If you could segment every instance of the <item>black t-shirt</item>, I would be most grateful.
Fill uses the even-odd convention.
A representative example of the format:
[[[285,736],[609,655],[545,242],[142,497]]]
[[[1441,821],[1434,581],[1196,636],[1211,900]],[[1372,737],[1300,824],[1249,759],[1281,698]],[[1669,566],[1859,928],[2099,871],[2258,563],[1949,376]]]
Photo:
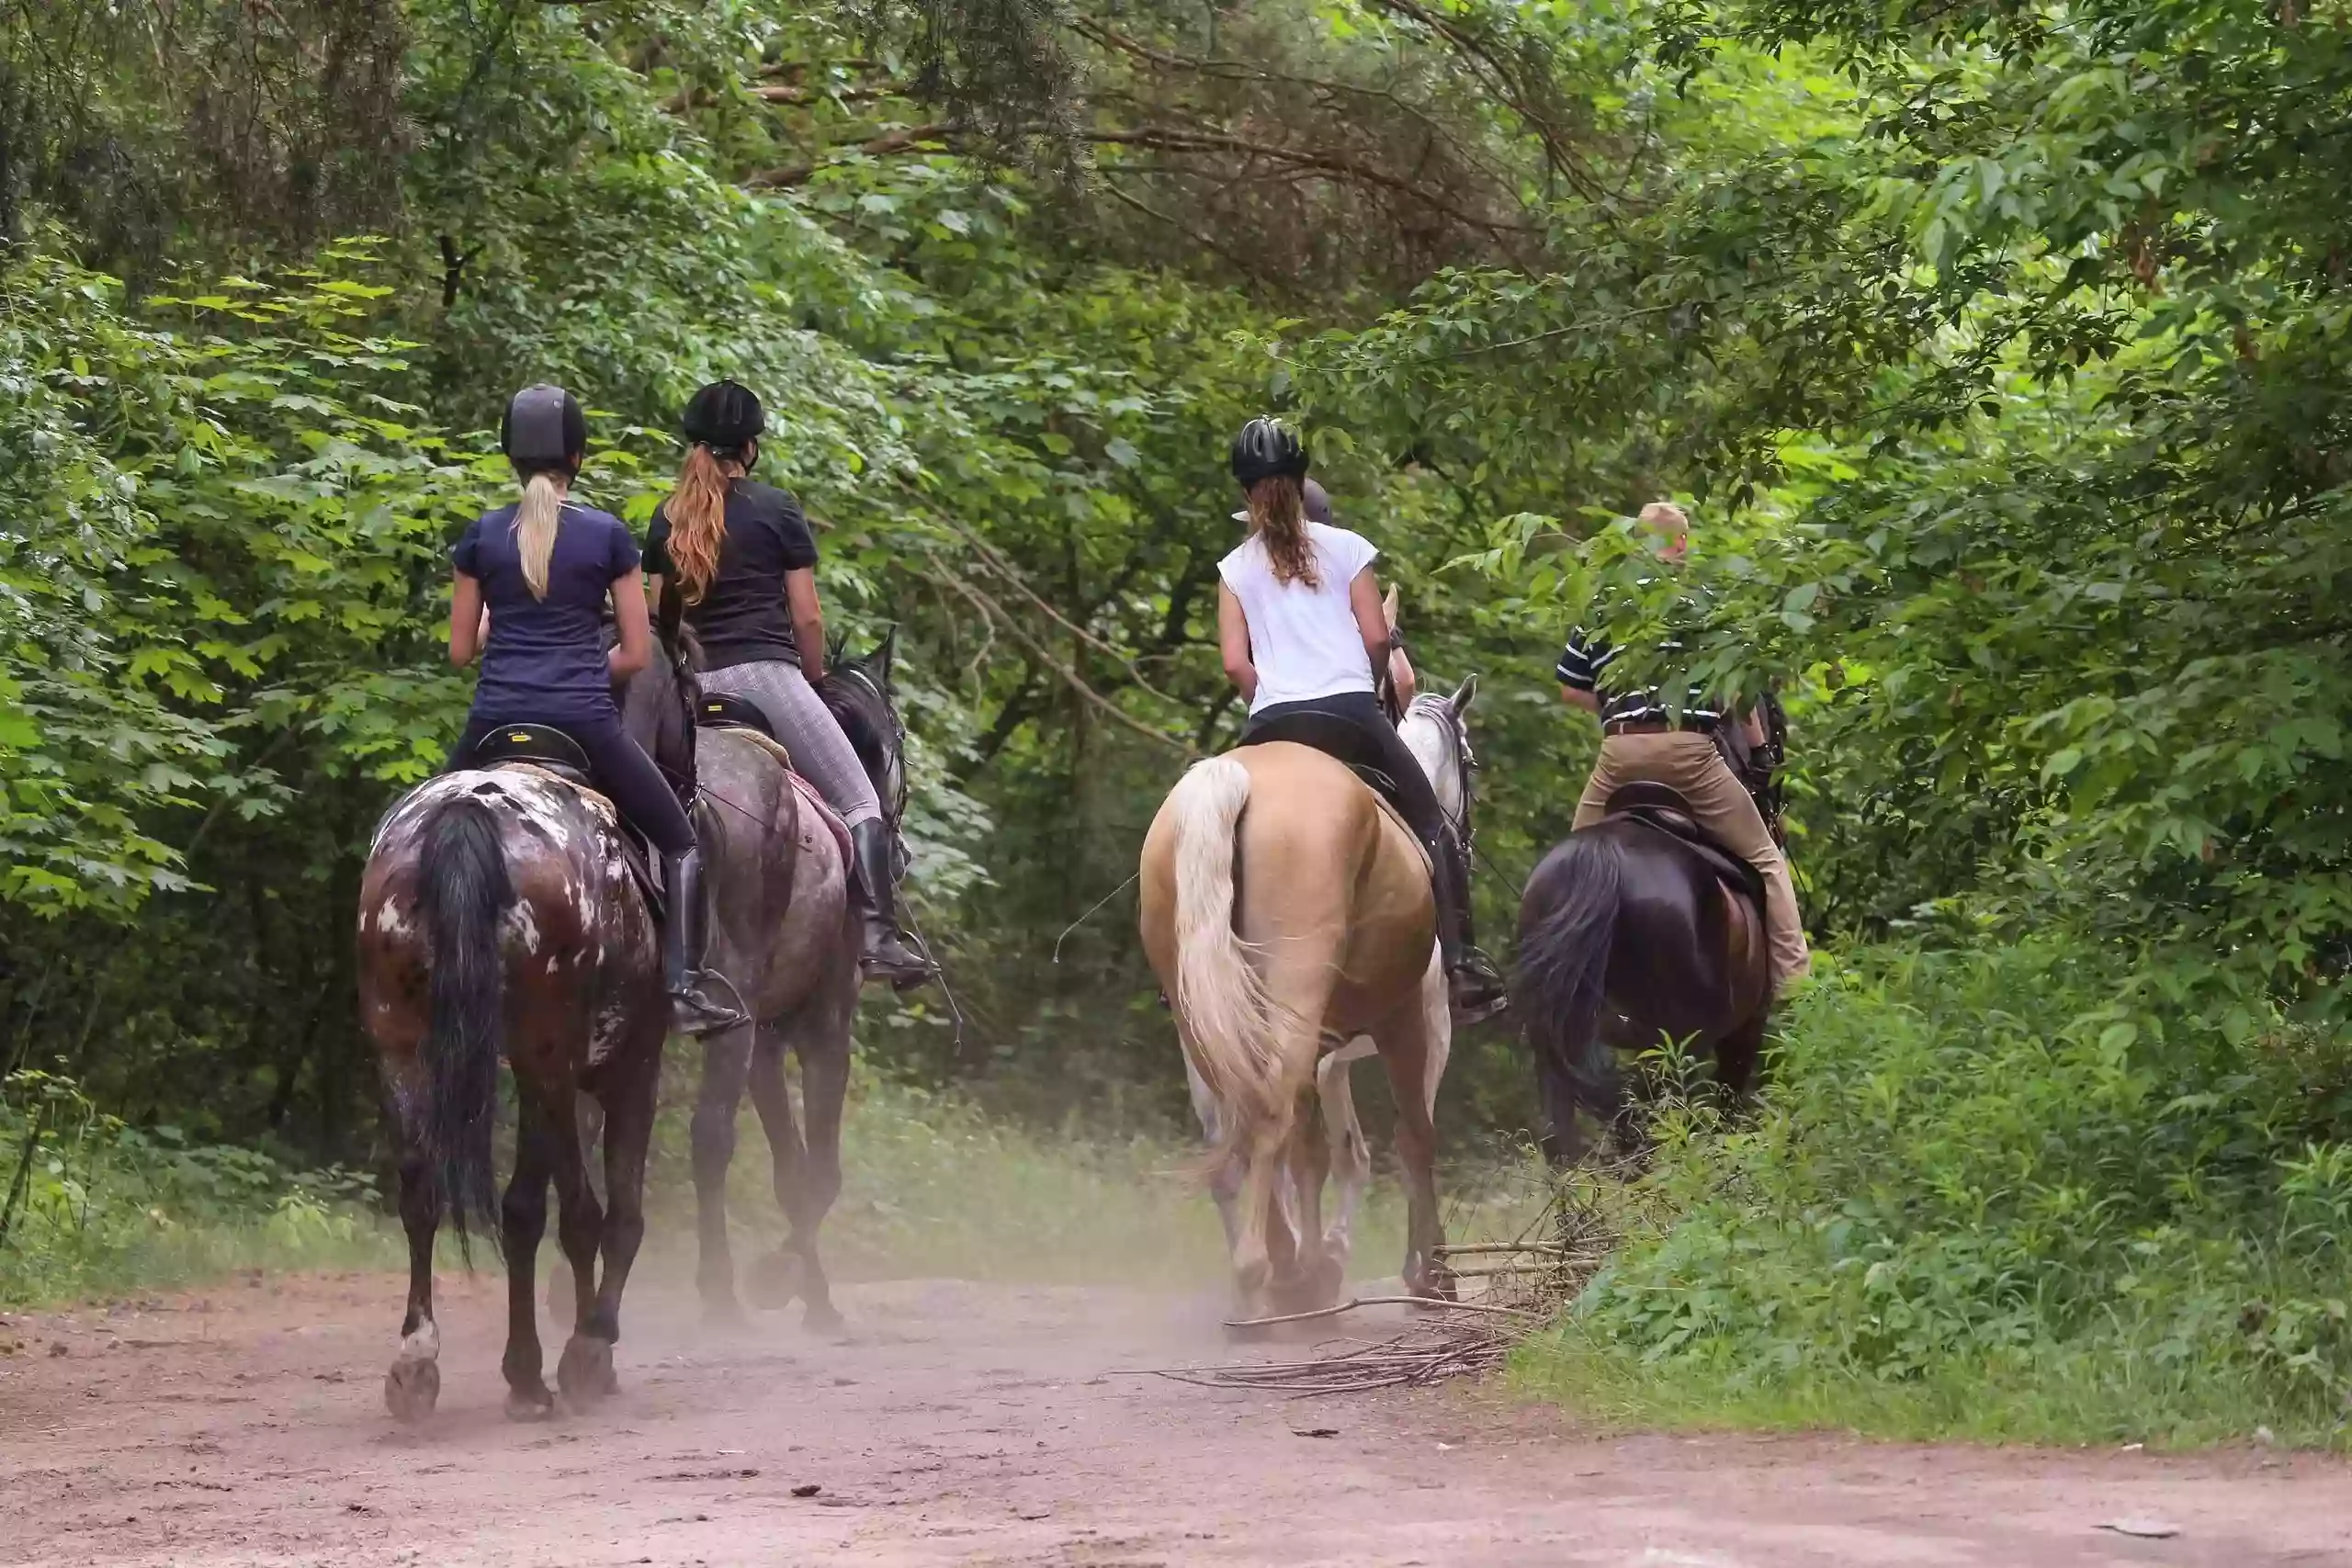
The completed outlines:
[[[518,507],[510,504],[485,514],[470,525],[450,553],[456,570],[478,580],[492,619],[472,710],[477,716],[494,722],[562,723],[610,716],[615,712],[602,621],[615,581],[639,566],[639,553],[625,524],[604,511],[568,502],[563,506],[548,570],[548,593],[544,601],[532,595],[524,574],[514,525]]]
[[[786,491],[744,479],[732,483],[725,505],[725,530],[716,574],[698,604],[686,606],[683,614],[703,644],[708,668],[717,669],[760,660],[800,661],[784,585],[787,572],[813,568],[819,560],[813,535],[796,499]],[[644,571],[673,581],[675,570],[668,550],[671,527],[664,504],[650,525],[644,557]]]

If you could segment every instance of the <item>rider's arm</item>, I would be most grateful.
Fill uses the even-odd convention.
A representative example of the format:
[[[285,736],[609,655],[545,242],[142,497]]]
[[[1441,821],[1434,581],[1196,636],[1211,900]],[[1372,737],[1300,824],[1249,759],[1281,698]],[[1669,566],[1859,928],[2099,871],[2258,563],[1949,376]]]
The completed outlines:
[[[472,661],[487,640],[488,618],[478,579],[460,570],[454,574],[449,630],[449,655],[452,665],[462,668]]]
[[[1742,728],[1751,747],[1760,748],[1767,744],[1768,736],[1760,705],[1748,707],[1741,718]]]
[[[1563,701],[1569,705],[1597,716],[1600,711],[1600,704],[1597,693],[1563,684],[1560,689]]]
[[[1252,661],[1249,630],[1241,604],[1231,589],[1221,584],[1218,612],[1219,644],[1226,672],[1239,690],[1245,701],[1254,701],[1259,679]]]
[[[608,671],[614,681],[625,680],[646,668],[650,659],[650,618],[641,572],[634,567],[612,581],[611,596],[619,639],[607,655]]]
[[[1559,682],[1563,702],[1597,716],[1603,711],[1598,686],[1600,669],[1611,656],[1605,646],[1589,644],[1581,627],[1572,633],[1555,666],[1555,674]]]
[[[1368,565],[1356,573],[1350,585],[1350,605],[1371,665],[1376,671],[1382,668],[1391,649],[1391,632],[1386,621],[1380,591],[1372,567]]]
[[[786,595],[803,674],[812,684],[825,678],[824,625],[813,567],[788,570],[785,575]]]

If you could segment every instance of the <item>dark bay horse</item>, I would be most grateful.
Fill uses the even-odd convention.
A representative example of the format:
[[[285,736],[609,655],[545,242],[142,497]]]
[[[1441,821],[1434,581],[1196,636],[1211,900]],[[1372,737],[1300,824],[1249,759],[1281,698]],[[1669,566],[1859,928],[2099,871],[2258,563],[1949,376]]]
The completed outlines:
[[[385,1382],[386,1404],[400,1419],[422,1418],[437,1401],[439,1336],[433,1311],[433,1244],[445,1209],[460,1235],[489,1235],[501,1247],[510,1275],[510,1315],[503,1365],[510,1416],[532,1420],[552,1413],[536,1322],[533,1277],[552,1180],[560,1208],[559,1238],[573,1279],[573,1329],[558,1368],[558,1385],[575,1404],[611,1393],[620,1299],[643,1234],[642,1190],[662,1050],[670,1017],[652,914],[625,858],[619,828],[610,804],[537,767],[509,766],[442,774],[399,801],[379,826],[363,877],[358,908],[358,984],[363,1022],[377,1045],[399,1136],[400,1207],[409,1244],[411,1280],[399,1351]],[[502,1199],[494,1190],[492,1136],[501,1055],[511,1064],[520,1103],[514,1173]],[[577,1104],[592,1095],[605,1113],[605,1204],[592,1189]]]
[[[703,1067],[691,1135],[699,1235],[698,1286],[707,1318],[723,1323],[741,1320],[725,1198],[740,1104],[748,1089],[769,1142],[775,1197],[790,1228],[785,1243],[752,1267],[752,1289],[757,1303],[779,1307],[802,1299],[808,1326],[826,1331],[841,1325],[817,1247],[819,1229],[841,1190],[841,1129],[849,1078],[852,1027],[861,984],[862,933],[850,901],[848,845],[813,790],[789,773],[783,749],[753,729],[706,728],[695,739],[695,823],[704,852],[711,927],[707,963],[732,986],[752,1022],[703,1037]],[[889,691],[894,636],[860,660],[834,655],[819,690],[867,767],[894,830],[904,807],[903,735]],[[668,659],[632,682],[624,720],[658,758],[669,754],[683,681]],[[784,1070],[787,1050],[800,1061],[802,1116],[797,1120]],[[680,651],[690,666],[698,654],[686,636]]]
[[[1611,814],[1558,844],[1536,868],[1523,892],[1511,1001],[1534,1056],[1539,1093],[1552,1131],[1545,1150],[1556,1162],[1573,1163],[1586,1152],[1577,1110],[1588,1111],[1623,1147],[1637,1142],[1615,1053],[1676,1041],[1693,1052],[1712,1051],[1718,1084],[1737,1097],[1752,1089],[1770,1009],[1769,958],[1760,908],[1726,858],[1611,802]],[[1671,822],[1671,802],[1657,801]]]

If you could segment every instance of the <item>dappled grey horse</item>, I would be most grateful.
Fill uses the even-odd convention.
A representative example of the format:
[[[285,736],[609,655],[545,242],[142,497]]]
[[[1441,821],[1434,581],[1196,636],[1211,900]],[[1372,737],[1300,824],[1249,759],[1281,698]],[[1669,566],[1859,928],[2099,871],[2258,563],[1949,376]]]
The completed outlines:
[[[753,729],[702,728],[695,739],[695,824],[704,852],[710,937],[706,964],[732,987],[750,1022],[702,1038],[703,1069],[691,1130],[700,1242],[697,1280],[707,1316],[718,1322],[741,1319],[724,1197],[740,1104],[748,1089],[769,1142],[775,1197],[790,1228],[784,1243],[752,1267],[751,1290],[755,1304],[780,1307],[800,1298],[808,1325],[822,1329],[840,1325],[818,1250],[818,1232],[840,1191],[842,1132],[863,940],[850,898],[848,842],[813,789],[789,772],[785,749]],[[888,639],[863,660],[834,659],[818,691],[842,724],[874,781],[894,829],[904,803],[901,731],[888,690],[892,643]],[[624,717],[660,754],[691,689],[665,658],[632,684]],[[784,1070],[787,1049],[800,1060],[802,1115],[797,1120]]]

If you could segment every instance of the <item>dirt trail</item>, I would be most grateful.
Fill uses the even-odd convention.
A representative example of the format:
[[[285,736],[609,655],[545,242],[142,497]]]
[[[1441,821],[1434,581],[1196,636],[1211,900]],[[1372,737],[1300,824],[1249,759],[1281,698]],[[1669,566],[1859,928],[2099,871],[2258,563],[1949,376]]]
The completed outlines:
[[[723,1338],[701,1331],[686,1305],[649,1290],[632,1299],[617,1399],[595,1416],[517,1427],[501,1415],[499,1287],[490,1278],[445,1285],[442,1407],[423,1427],[398,1427],[379,1404],[401,1289],[391,1277],[348,1276],[244,1284],[106,1313],[15,1316],[1,1324],[0,1450],[0,1563],[708,1564],[852,1562],[871,1568],[959,1563],[1065,1565],[1657,1565],[2352,1563],[2352,1470],[2329,1461],[2245,1453],[2197,1459],[1904,1448],[1818,1439],[1592,1438],[1471,1390],[1292,1404],[1122,1373],[1227,1354],[1204,1307],[1110,1291],[1020,1290],[952,1282],[892,1283],[846,1292],[853,1339],[825,1344],[775,1315]],[[2171,1540],[2132,1540],[2097,1528],[2132,1516],[2177,1526]]]

